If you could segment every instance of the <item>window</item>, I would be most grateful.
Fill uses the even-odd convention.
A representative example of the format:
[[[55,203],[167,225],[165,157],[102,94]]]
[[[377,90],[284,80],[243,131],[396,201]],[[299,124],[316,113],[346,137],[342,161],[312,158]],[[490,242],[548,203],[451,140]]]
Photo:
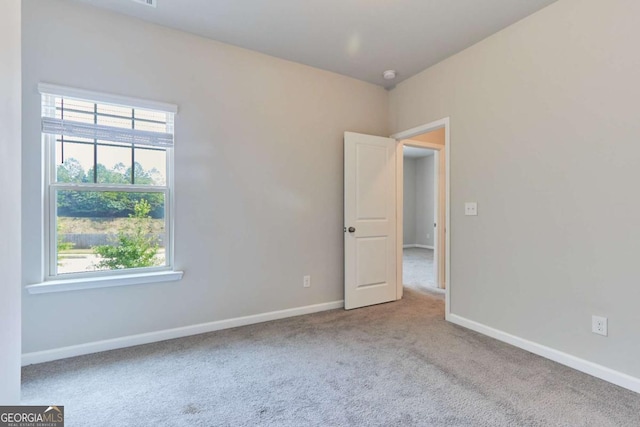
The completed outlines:
[[[45,251],[46,280],[53,280],[170,270],[172,266],[172,211],[173,120],[176,107],[169,105],[77,90],[42,84],[39,88],[42,95],[42,129],[45,153]]]

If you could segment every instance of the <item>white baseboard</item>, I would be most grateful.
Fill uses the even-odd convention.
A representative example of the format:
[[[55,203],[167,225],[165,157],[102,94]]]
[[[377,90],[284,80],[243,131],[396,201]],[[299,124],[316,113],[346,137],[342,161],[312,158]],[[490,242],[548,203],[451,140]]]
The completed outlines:
[[[170,329],[122,337],[42,351],[22,354],[22,366],[40,363],[77,356],[104,351],[151,343],[210,332],[291,317],[340,308],[344,308],[344,300],[312,305],[229,319]]]
[[[640,393],[640,379],[566,353],[507,333],[490,327],[454,314],[450,314],[445,318],[450,322],[458,325],[467,328],[543,357],[614,384],[638,393]]]
[[[433,250],[435,248],[432,246],[430,246],[417,244],[413,246],[417,248],[429,249]]]
[[[402,246],[404,247],[402,248],[417,248],[432,249],[433,251],[434,247],[432,246],[423,245],[417,244],[407,244]]]

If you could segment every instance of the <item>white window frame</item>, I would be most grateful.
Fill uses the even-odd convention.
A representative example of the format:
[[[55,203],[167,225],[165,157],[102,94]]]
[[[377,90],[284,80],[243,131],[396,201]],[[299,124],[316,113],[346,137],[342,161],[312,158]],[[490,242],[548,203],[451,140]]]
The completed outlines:
[[[173,218],[174,206],[174,150],[173,145],[165,147],[166,157],[166,181],[164,186],[158,186],[127,184],[81,183],[56,183],[56,138],[54,134],[42,133],[44,156],[43,232],[43,282],[26,286],[29,293],[43,293],[95,288],[181,280],[183,272],[174,270],[174,222]],[[55,274],[57,265],[57,203],[56,192],[61,190],[105,191],[147,193],[154,192],[163,193],[165,198],[164,209],[165,231],[165,265],[155,267],[103,270],[59,274]],[[49,95],[101,104],[111,104],[133,108],[161,111],[175,115],[177,111],[177,106],[170,104],[41,83],[37,88],[43,96]]]

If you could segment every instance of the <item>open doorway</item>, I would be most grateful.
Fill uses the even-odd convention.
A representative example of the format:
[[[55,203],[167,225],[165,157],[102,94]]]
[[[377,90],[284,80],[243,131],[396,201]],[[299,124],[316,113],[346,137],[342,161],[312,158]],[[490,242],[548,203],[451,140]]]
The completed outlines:
[[[448,117],[440,120],[397,133],[388,138],[345,132],[344,174],[345,220],[344,226],[345,244],[345,308],[350,309],[402,299],[403,293],[403,183],[404,146],[428,148],[433,151],[437,180],[437,206],[434,225],[433,275],[438,288],[445,290],[445,319],[450,315],[450,239],[449,226],[450,220],[449,169],[451,142]],[[438,137],[437,141],[430,141],[431,137]]]
[[[403,241],[403,285],[410,288],[444,293],[444,289],[440,288],[437,275],[436,250],[438,208],[438,174],[436,156],[437,150],[428,148],[403,145],[403,233],[401,237]],[[437,135],[431,138],[437,139]]]
[[[445,297],[445,313],[448,318],[450,307],[450,286],[449,279],[450,259],[449,204],[449,180],[450,140],[449,117],[398,133],[391,136],[398,142],[396,151],[397,215],[397,249],[396,253],[397,265],[396,273],[397,277],[397,299],[402,298],[405,283],[403,271],[404,261],[404,178],[404,147],[420,148],[433,150],[433,155],[435,173],[434,184],[435,190],[433,233],[433,272],[436,288],[444,290]]]

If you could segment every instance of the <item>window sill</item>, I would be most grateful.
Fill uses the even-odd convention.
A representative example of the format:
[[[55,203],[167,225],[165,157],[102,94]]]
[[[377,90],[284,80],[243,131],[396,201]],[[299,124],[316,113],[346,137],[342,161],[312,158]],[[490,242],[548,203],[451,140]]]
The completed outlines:
[[[25,286],[27,290],[30,294],[37,294],[80,290],[133,285],[174,281],[178,281],[182,279],[183,271],[160,271],[156,272],[129,274],[109,276],[74,279],[54,280]]]

